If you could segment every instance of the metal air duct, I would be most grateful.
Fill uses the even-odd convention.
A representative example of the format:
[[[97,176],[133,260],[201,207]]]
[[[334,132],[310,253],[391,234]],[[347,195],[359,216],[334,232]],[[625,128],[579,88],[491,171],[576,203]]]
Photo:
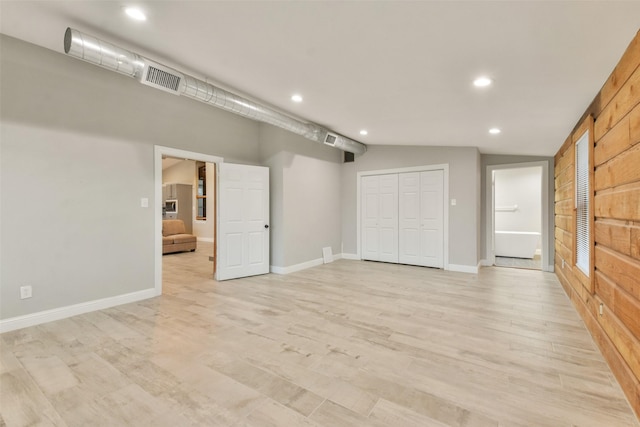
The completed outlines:
[[[127,76],[135,78],[143,84],[178,95],[183,95],[244,117],[276,126],[297,134],[316,142],[323,143],[356,154],[363,154],[366,150],[366,145],[337,134],[319,125],[301,121],[215,86],[211,84],[163,65],[137,54],[71,28],[67,28],[64,38],[64,49],[66,54]]]

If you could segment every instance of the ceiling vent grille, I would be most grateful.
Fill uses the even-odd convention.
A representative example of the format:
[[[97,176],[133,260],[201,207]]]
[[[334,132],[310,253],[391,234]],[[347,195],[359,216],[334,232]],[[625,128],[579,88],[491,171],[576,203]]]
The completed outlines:
[[[146,63],[141,79],[141,83],[178,95],[180,91],[180,85],[183,79],[182,75],[174,70],[154,63]]]
[[[336,143],[337,139],[337,135],[331,133],[327,133],[324,139],[324,144],[334,147]]]

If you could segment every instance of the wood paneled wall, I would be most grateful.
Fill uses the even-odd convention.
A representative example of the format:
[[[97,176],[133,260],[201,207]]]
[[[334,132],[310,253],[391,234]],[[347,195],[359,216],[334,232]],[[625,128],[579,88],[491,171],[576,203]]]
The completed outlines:
[[[555,271],[563,286],[605,357],[628,398],[636,414],[640,419],[640,30],[627,49],[622,58],[572,133],[555,156]],[[573,261],[575,220],[573,211],[575,163],[574,143],[585,128],[581,125],[590,114],[594,119],[593,137],[594,135],[592,183],[594,226],[594,244],[592,248],[594,271],[586,287]]]

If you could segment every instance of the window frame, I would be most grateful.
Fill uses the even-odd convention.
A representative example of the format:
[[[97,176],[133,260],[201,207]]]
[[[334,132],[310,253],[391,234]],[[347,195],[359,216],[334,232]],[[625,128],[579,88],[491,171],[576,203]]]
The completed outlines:
[[[574,202],[573,215],[573,256],[572,265],[575,266],[575,275],[582,285],[593,295],[595,291],[594,283],[595,270],[594,265],[595,237],[595,229],[594,200],[595,196],[594,187],[594,123],[593,116],[589,115],[580,125],[573,134],[574,165],[573,184],[573,198]],[[578,222],[579,218],[578,199],[578,144],[586,143],[586,147],[588,174],[586,182],[588,186],[586,190],[588,215],[587,231],[588,235],[588,264],[584,271],[578,260]],[[588,137],[584,140],[585,135]]]

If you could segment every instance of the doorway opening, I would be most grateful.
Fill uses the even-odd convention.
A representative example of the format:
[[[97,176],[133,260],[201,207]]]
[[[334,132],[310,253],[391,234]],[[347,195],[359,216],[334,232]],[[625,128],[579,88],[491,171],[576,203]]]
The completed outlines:
[[[182,280],[188,275],[192,279],[200,278],[214,280],[216,264],[216,230],[217,222],[216,189],[216,166],[224,160],[219,157],[160,146],[155,146],[155,154],[155,233],[156,237],[155,252],[155,287],[157,296],[167,292],[174,282]],[[195,251],[189,247],[185,250],[163,255],[163,223],[165,219],[180,219],[184,224],[185,234],[196,236]]]
[[[216,164],[167,156],[162,157],[162,171],[163,261],[163,292],[173,294],[181,291],[186,274],[190,276],[196,284],[211,279],[215,273],[215,233],[216,229],[215,190],[215,180]],[[164,220],[173,220],[172,224]],[[184,230],[178,230],[181,226]]]
[[[548,236],[548,215],[547,162],[536,162],[512,165],[489,166],[487,171],[488,197],[489,223],[487,227],[487,249],[490,264],[499,267],[532,269],[549,271]]]

